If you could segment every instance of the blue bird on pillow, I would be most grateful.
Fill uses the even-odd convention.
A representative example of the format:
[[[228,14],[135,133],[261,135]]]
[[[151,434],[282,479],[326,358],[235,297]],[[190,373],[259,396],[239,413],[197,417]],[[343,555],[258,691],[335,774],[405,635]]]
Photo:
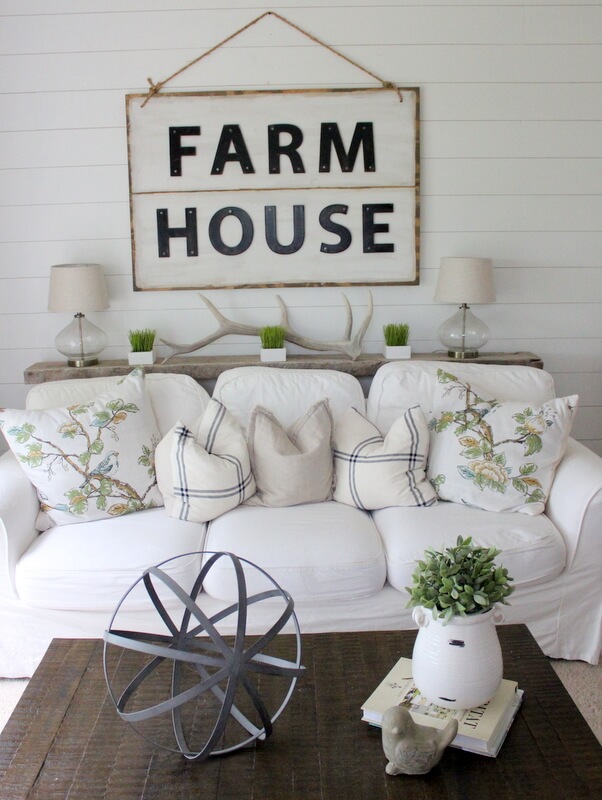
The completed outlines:
[[[118,452],[114,451],[110,451],[106,456],[89,474],[87,482],[92,479],[100,479],[104,477],[109,477],[115,474],[119,470]]]

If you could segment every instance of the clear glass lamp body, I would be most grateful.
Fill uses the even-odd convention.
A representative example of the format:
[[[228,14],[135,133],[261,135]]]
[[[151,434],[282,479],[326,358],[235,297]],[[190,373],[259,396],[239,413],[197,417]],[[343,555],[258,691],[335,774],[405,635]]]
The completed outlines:
[[[55,343],[56,349],[67,358],[68,366],[83,367],[98,364],[98,354],[107,346],[107,336],[102,330],[92,323],[81,313],[77,313],[69,324],[56,336]]]
[[[440,325],[438,332],[438,336],[442,344],[447,348],[449,358],[474,358],[478,356],[478,350],[489,340],[489,330],[486,324],[476,317],[467,305],[463,304],[456,313]]]

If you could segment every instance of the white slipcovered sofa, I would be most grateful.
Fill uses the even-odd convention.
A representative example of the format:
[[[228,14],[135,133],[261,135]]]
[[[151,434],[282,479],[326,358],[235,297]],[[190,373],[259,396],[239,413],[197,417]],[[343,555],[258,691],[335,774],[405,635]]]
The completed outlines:
[[[41,532],[35,528],[40,506],[37,493],[12,452],[0,457],[0,676],[30,676],[53,637],[102,637],[120,600],[148,567],[186,553],[163,567],[182,586],[190,586],[201,566],[200,552],[231,552],[261,567],[292,595],[302,632],[413,628],[406,590],[416,562],[427,547],[453,545],[460,534],[503,550],[500,559],[514,579],[515,591],[504,610],[506,623],[525,622],[548,656],[598,662],[602,635],[602,459],[570,438],[541,514],[488,510],[467,503],[446,501],[366,510],[336,499],[278,507],[243,503],[205,524],[168,515],[162,506],[85,522],[56,525]],[[535,409],[555,397],[552,376],[541,369],[410,361],[388,363],[376,373],[366,399],[358,379],[337,371],[246,367],[222,373],[212,396],[230,412],[244,432],[257,405],[268,409],[285,428],[303,416],[311,406],[327,398],[335,429],[347,409],[354,408],[385,435],[408,408],[419,405],[427,420],[435,417],[436,394],[454,399],[439,377],[448,373],[502,403],[514,400]],[[192,430],[210,402],[209,394],[189,377],[175,374],[148,374],[143,381],[161,436],[169,436],[177,421]],[[28,394],[27,410],[50,409],[91,401],[117,385],[117,377],[38,384]],[[232,563],[223,557],[209,573],[199,600],[207,614],[214,614],[237,599]],[[144,592],[133,591],[121,610],[120,627],[150,631],[156,615]],[[270,614],[260,602],[250,609],[248,629],[262,629]],[[475,441],[459,436],[468,453]],[[250,574],[250,591],[261,590]]]

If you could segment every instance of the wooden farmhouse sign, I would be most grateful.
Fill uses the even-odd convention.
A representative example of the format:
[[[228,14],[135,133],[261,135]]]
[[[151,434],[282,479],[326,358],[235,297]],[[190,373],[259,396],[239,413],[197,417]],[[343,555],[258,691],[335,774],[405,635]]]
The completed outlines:
[[[157,94],[144,105],[145,95],[127,95],[127,109],[131,221],[135,290],[147,290],[237,287],[418,284],[418,174],[418,89],[369,89]]]

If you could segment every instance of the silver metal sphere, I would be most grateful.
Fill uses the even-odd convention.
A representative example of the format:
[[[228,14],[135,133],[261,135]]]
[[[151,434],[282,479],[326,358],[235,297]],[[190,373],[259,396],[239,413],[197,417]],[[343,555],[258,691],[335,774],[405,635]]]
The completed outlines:
[[[121,718],[132,725],[138,733],[155,745],[182,754],[189,760],[202,760],[211,755],[225,754],[267,738],[272,732],[274,722],[285,708],[304,669],[301,665],[301,636],[292,598],[260,567],[231,553],[202,551],[184,554],[147,569],[120,601],[104,634],[104,670],[109,693]],[[206,575],[221,559],[229,559],[236,575],[238,600],[210,618],[197,603]],[[118,621],[133,590],[141,587],[145,590],[149,601],[157,612],[157,631],[136,631],[119,629]],[[161,568],[179,559],[200,555],[203,565],[190,591],[186,591]],[[247,612],[250,606],[268,601],[278,616],[269,629],[260,635],[247,635]],[[294,624],[294,635],[290,637],[291,659],[269,654],[270,645],[290,620]],[[271,587],[248,597],[245,569],[258,570]],[[219,623],[234,615],[236,619],[235,635],[225,636],[219,631]],[[270,704],[262,697],[262,688],[270,681]]]

